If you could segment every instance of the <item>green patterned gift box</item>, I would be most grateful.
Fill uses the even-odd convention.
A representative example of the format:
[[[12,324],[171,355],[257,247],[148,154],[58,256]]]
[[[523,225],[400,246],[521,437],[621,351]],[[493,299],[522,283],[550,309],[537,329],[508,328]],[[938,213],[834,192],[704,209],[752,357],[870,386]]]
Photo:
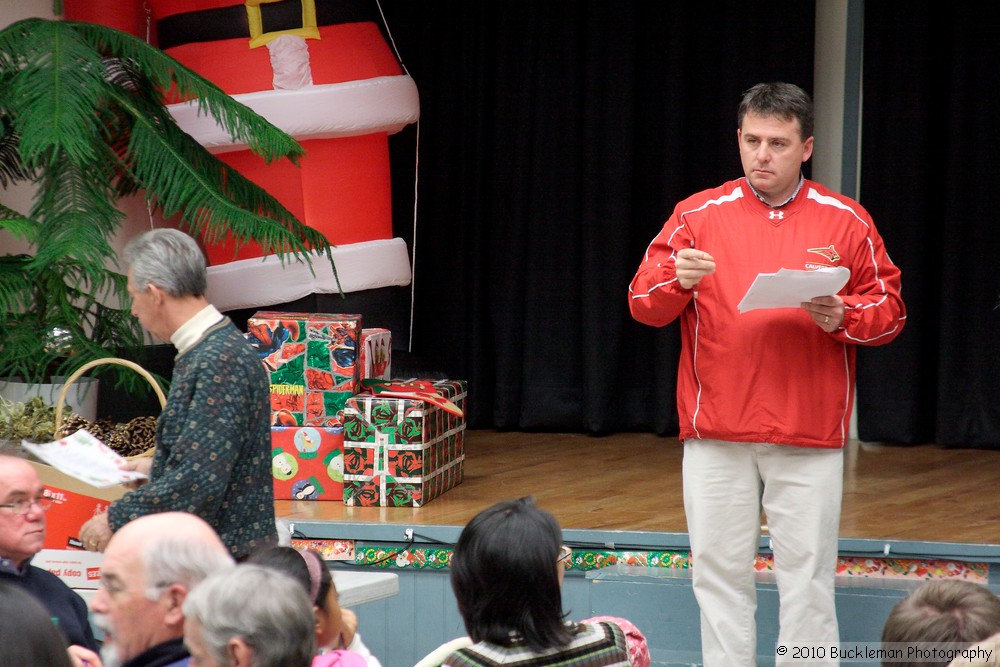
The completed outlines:
[[[344,503],[353,506],[419,507],[460,483],[464,472],[464,445],[465,417],[452,414],[427,401],[410,398],[357,394],[348,400],[344,410]],[[432,382],[437,392],[465,411],[468,384],[463,380],[442,380]]]
[[[340,413],[349,397],[354,395],[360,378],[357,357],[358,338],[361,332],[361,316],[357,314],[338,314],[268,311],[258,311],[248,321],[246,337],[257,351],[269,375],[271,395],[272,425],[291,427],[305,425],[324,427],[340,426]]]

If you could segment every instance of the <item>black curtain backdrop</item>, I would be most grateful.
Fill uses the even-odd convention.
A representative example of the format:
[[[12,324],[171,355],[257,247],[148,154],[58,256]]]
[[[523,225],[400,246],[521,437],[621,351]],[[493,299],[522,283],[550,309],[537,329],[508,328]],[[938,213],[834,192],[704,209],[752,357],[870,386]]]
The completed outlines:
[[[470,382],[470,426],[502,429],[602,433],[631,430],[678,433],[674,394],[679,338],[676,323],[656,331],[630,320],[626,288],[645,248],[679,198],[741,175],[735,136],[735,109],[741,92],[760,80],[789,80],[813,91],[815,4],[811,2],[618,3],[582,1],[452,3],[414,0],[381,0],[393,41],[421,93],[421,123],[391,138],[396,227],[405,233],[413,214],[415,147],[419,144],[415,286],[412,365]],[[895,261],[901,265],[909,319],[904,335],[889,346],[861,350],[858,395],[859,432],[864,440],[999,446],[997,320],[996,243],[985,214],[996,171],[986,158],[995,145],[996,84],[997,40],[988,34],[997,24],[970,7],[880,3],[866,8],[862,203],[871,210]]]
[[[908,2],[867,2],[865,6],[863,138],[860,199],[873,215],[903,276],[903,297],[909,310],[906,328],[897,340],[883,348],[861,350],[859,357],[859,436],[865,440],[887,440],[905,443],[935,442],[954,447],[1000,448],[1000,247],[996,209],[998,131],[996,118],[1000,100],[997,69],[1000,64],[1000,12],[995,5],[975,6],[962,3]]]
[[[736,142],[736,108],[741,91],[762,80],[790,80],[812,91],[815,10],[813,2],[761,2],[748,11],[745,3],[533,2],[445,2],[382,0],[386,22],[403,61],[420,90],[418,226],[416,235],[414,353],[426,368],[469,381],[471,427],[603,433],[636,429],[676,435],[675,379],[680,336],[676,324],[657,331],[631,321],[627,308],[627,287],[645,249],[677,201],[691,193],[741,175]],[[391,138],[396,227],[412,218],[415,127]]]

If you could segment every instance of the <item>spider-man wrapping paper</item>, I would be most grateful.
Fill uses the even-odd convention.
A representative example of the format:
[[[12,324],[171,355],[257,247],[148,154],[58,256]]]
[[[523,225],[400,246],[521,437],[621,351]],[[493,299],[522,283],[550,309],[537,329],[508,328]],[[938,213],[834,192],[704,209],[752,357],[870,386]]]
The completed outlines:
[[[355,393],[360,377],[357,352],[361,328],[361,315],[265,311],[258,311],[248,320],[246,337],[257,351],[270,377],[272,426],[332,426],[341,424],[340,414],[347,400]]]
[[[467,383],[463,380],[442,380],[431,382],[437,391],[461,409],[463,416],[451,413],[428,401],[394,395],[388,396],[358,394],[348,400],[344,410],[344,501],[347,505],[370,506],[406,506],[419,507],[460,483],[464,473],[464,432],[466,427],[465,410]]]
[[[276,500],[341,500],[343,492],[343,476],[344,462],[343,451],[344,435],[342,427],[275,427],[271,427],[272,457],[272,473],[274,480],[274,495]]]

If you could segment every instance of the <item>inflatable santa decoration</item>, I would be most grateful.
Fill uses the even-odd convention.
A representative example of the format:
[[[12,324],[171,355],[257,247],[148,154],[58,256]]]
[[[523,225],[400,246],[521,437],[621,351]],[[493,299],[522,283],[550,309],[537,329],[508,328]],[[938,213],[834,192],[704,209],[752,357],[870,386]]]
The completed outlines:
[[[322,232],[335,247],[333,253],[341,288],[345,293],[410,284],[410,260],[404,240],[394,235],[392,225],[388,137],[419,119],[419,99],[415,83],[403,69],[370,15],[376,4],[360,0],[172,0],[65,0],[65,18],[105,24],[149,40],[175,59],[200,74],[298,140],[306,151],[297,166],[285,160],[269,165],[226,134],[210,116],[198,115],[195,104],[180,102],[169,107],[179,126],[221,159],[272,194],[302,222]],[[243,309],[289,302],[314,293],[336,293],[339,287],[328,262],[314,261],[315,276],[306,264],[281,261],[252,244],[238,250],[226,242],[206,245],[209,267],[209,299],[221,310]]]

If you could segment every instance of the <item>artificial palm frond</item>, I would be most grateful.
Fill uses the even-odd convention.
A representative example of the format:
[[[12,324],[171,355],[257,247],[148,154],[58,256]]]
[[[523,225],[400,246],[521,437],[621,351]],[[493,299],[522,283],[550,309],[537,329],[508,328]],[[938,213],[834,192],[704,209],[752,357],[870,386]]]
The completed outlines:
[[[10,184],[29,179],[31,175],[21,160],[18,147],[19,139],[12,127],[9,118],[0,111],[0,186],[5,188]],[[3,82],[0,78],[0,90],[3,90]]]
[[[0,257],[0,312],[16,312],[24,310],[25,300],[31,297],[34,285],[32,277],[25,267],[30,260],[30,255],[8,255]]]
[[[40,227],[39,223],[8,207],[0,203],[0,228],[25,241],[33,244],[38,237]]]
[[[302,223],[275,198],[212,155],[178,127],[165,104],[189,99],[238,141],[268,162],[284,158],[295,161],[304,151],[298,142],[197,74],[140,39],[108,27],[88,23],[27,19],[0,30],[0,185],[31,180],[38,188],[27,217],[0,205],[0,226],[35,246],[35,255],[0,262],[0,326],[7,334],[0,342],[0,366],[39,382],[52,366],[68,368],[97,357],[122,355],[122,348],[136,348],[142,344],[142,330],[129,314],[125,277],[115,271],[116,255],[110,243],[125,217],[116,205],[121,196],[141,192],[150,208],[160,209],[165,217],[179,216],[181,226],[210,243],[227,238],[237,247],[254,241],[267,253],[308,263],[320,252],[336,271],[326,237]]]
[[[290,136],[274,127],[255,112],[233,100],[215,84],[180,64],[162,51],[131,35],[91,23],[60,22],[95,51],[115,57],[125,62],[148,79],[151,89],[171,92],[176,98],[169,101],[195,100],[201,110],[205,111],[238,142],[245,143],[254,152],[269,162],[280,157],[297,157],[304,153],[302,147]]]
[[[308,226],[299,234],[289,233],[298,223],[296,218],[272,196],[238,172],[207,153],[189,136],[170,123],[158,129],[138,121],[133,127],[128,157],[140,182],[150,184],[156,191],[164,193],[156,202],[167,217],[179,213],[189,222],[193,232],[212,242],[220,241],[228,234],[233,234],[237,247],[246,239],[260,244],[266,254],[292,252],[297,256],[312,250],[328,250],[328,244],[322,234]],[[265,228],[259,224],[259,217],[265,214],[272,223]],[[189,187],[192,181],[196,181],[199,187]]]

